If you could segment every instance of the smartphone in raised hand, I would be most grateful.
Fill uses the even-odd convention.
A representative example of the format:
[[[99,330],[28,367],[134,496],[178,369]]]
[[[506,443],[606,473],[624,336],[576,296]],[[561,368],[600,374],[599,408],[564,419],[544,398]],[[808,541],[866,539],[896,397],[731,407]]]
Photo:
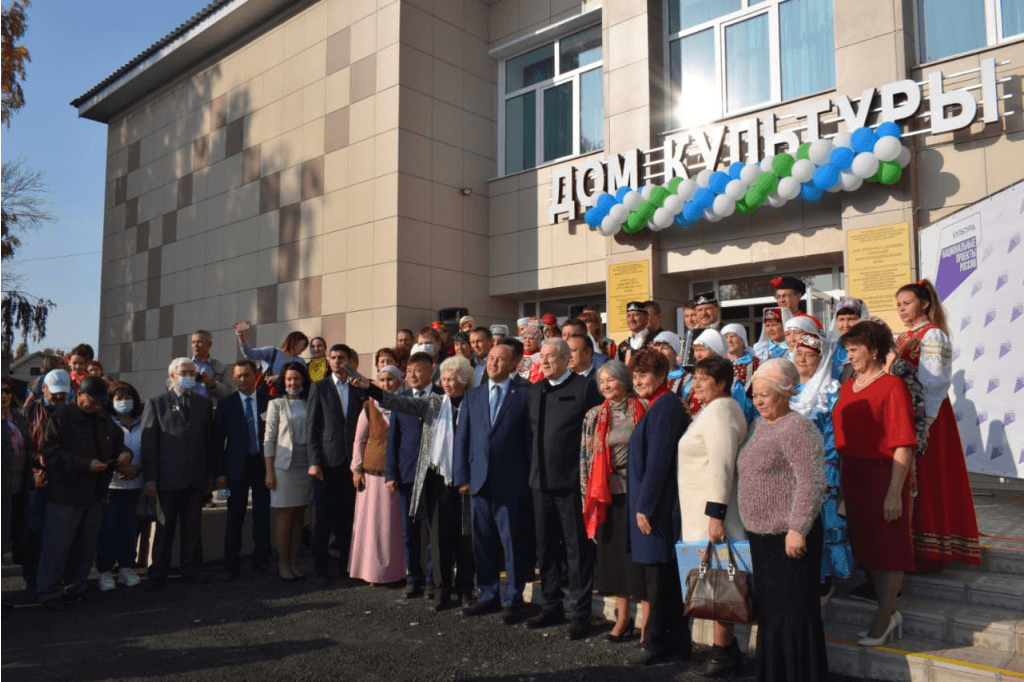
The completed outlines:
[[[251,327],[251,323],[248,321],[241,321],[235,323],[232,325],[236,333],[237,332],[243,332],[249,330]]]

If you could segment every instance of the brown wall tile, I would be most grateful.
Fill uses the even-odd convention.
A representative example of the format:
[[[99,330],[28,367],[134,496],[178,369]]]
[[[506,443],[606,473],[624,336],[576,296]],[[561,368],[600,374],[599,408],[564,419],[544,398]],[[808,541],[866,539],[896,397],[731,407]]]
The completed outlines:
[[[159,323],[159,337],[164,338],[173,336],[174,309],[174,305],[160,306]]]
[[[299,242],[293,240],[293,242],[279,245],[278,250],[278,282],[287,282],[297,280],[299,273],[299,254],[300,256]]]
[[[325,118],[325,153],[329,153],[348,146],[349,142],[349,111],[347,107],[344,107],[328,114]]]
[[[190,340],[190,336],[186,334],[182,335],[173,336],[172,341],[172,353],[173,357],[191,357]]]
[[[138,224],[136,235],[136,254],[141,253],[149,249],[149,221]]]
[[[278,209],[280,202],[280,177],[279,173],[275,173],[264,177],[260,179],[260,213],[266,213]]]
[[[116,206],[126,201],[127,185],[127,175],[115,179],[114,186],[114,202]]]
[[[288,243],[295,242],[300,238],[301,224],[301,203],[295,203],[288,206],[282,207],[279,214],[279,244],[283,245]]]
[[[161,277],[155,277],[147,279],[147,309],[155,309],[160,307],[161,291]]]
[[[259,347],[258,325],[252,324],[249,330],[246,331],[246,339],[251,347]],[[234,346],[236,353],[237,359],[242,359],[241,350],[236,342]]]
[[[306,200],[323,194],[324,180],[324,157],[321,156],[316,158],[305,161],[302,166],[301,173],[301,199]]]
[[[177,206],[179,209],[191,205],[192,201],[192,174],[190,173],[178,180],[178,197]]]
[[[176,211],[165,214],[162,219],[162,244],[169,244],[176,241],[176,218],[177,214]]]
[[[192,167],[194,171],[205,168],[209,165],[210,147],[209,135],[204,135],[193,140]]]
[[[226,156],[229,157],[241,152],[243,150],[244,136],[244,124],[245,116],[227,124],[225,136],[226,140]]]
[[[212,100],[211,107],[211,131],[216,130],[226,125],[227,121],[227,102],[226,95],[222,95]]]
[[[132,371],[132,359],[133,355],[132,350],[132,344],[126,342],[120,344],[120,351],[119,374]],[[139,341],[143,339],[135,339]]]
[[[350,61],[350,27],[347,27],[328,37],[326,43],[326,74],[329,75],[349,65]]]
[[[261,167],[261,145],[258,144],[243,151],[243,185],[260,179]]]
[[[148,251],[148,262],[147,279],[158,278],[162,276],[162,246],[156,247]]]
[[[137,197],[127,200],[125,206],[125,229],[133,227],[137,224],[138,214],[138,198]]]
[[[376,90],[376,54],[372,54],[352,64],[350,72],[350,98],[353,103],[375,94]]]
[[[277,285],[272,285],[259,288],[257,292],[257,320],[259,324],[272,323],[277,321],[277,304],[278,298]]]
[[[316,276],[299,281],[299,312],[298,314],[300,318],[307,318],[320,316],[322,307],[322,276]]]
[[[145,310],[141,310],[133,312],[132,319],[132,340],[137,342],[145,340],[146,332],[146,320],[147,314]],[[126,370],[122,359],[121,371],[130,371],[130,367]]]
[[[127,168],[128,172],[134,171],[140,167],[141,153],[141,140],[137,140],[128,147],[128,151]]]
[[[328,347],[337,343],[344,343],[346,339],[346,313],[338,313],[322,317],[322,324],[323,334],[327,342]]]

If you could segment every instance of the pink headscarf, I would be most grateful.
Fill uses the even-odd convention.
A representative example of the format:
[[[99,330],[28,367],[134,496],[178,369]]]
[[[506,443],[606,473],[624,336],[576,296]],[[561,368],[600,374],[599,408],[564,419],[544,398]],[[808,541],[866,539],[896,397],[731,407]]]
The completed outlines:
[[[761,363],[753,377],[753,381],[760,379],[766,381],[772,390],[788,398],[793,397],[797,393],[796,388],[800,383],[800,375],[795,365],[789,360],[782,358],[773,358]]]

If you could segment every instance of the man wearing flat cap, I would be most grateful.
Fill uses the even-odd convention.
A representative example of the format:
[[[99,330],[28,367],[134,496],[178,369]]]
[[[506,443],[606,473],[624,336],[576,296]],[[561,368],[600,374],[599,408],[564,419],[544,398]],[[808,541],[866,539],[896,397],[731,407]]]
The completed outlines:
[[[823,329],[821,322],[815,317],[800,310],[799,305],[800,301],[806,293],[806,284],[801,280],[792,276],[782,276],[771,279],[771,284],[775,290],[775,299],[779,307],[789,309],[793,317],[807,317],[814,321],[819,330]]]
[[[694,301],[694,307],[696,318],[696,328],[688,330],[682,342],[681,365],[685,368],[692,368],[695,363],[693,352],[693,343],[704,329],[713,329],[717,331],[721,323],[720,318],[721,312],[716,293],[713,290],[696,294]]]
[[[633,353],[649,345],[650,334],[648,329],[649,315],[646,301],[634,301],[627,304],[626,315],[627,326],[630,332],[630,336],[619,344],[617,354],[619,360],[628,364]]]

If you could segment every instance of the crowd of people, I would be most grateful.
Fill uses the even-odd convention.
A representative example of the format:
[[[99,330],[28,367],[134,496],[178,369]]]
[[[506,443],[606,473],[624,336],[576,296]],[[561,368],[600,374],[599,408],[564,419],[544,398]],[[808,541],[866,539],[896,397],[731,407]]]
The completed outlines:
[[[676,543],[748,542],[753,566],[759,679],[820,680],[828,675],[822,615],[837,586],[860,566],[869,579],[850,595],[878,604],[875,617],[859,644],[876,647],[901,634],[902,618],[895,606],[906,571],[935,571],[949,561],[980,562],[977,526],[960,442],[949,400],[952,346],[941,303],[928,280],[906,285],[895,296],[904,331],[898,337],[857,298],[841,298],[828,328],[800,308],[806,285],[794,276],[773,279],[777,305],[764,308],[759,341],[750,347],[744,325],[723,324],[714,291],[685,304],[685,334],[662,330],[657,302],[630,302],[625,311],[629,335],[618,344],[603,335],[600,311],[586,308],[576,319],[522,318],[512,334],[506,325],[480,326],[467,314],[450,336],[444,322],[397,333],[395,347],[376,350],[370,380],[359,373],[359,353],[346,345],[292,331],[277,348],[249,346],[243,324],[235,325],[241,359],[228,366],[211,357],[212,334],[200,329],[191,336],[192,356],[170,360],[166,390],[144,401],[131,384],[107,378],[88,345],[42,359],[43,375],[21,398],[9,376],[3,379],[4,466],[9,470],[4,529],[28,586],[48,610],[142,581],[133,568],[147,563],[150,548],[139,532],[156,522],[144,589],[161,590],[174,569],[186,582],[203,582],[202,510],[214,488],[228,491],[222,581],[240,579],[243,525],[251,499],[253,567],[291,583],[307,578],[295,560],[311,513],[313,580],[323,586],[340,576],[379,585],[405,580],[404,598],[427,597],[436,611],[459,607],[467,617],[500,612],[501,622],[539,629],[566,623],[566,636],[576,640],[589,634],[594,591],[616,597],[616,619],[605,641],[640,640],[626,662],[642,666],[691,650],[675,551]],[[715,622],[713,650],[692,672],[707,677],[727,677],[742,660],[731,622]],[[523,589],[539,575],[538,612],[527,619]],[[99,592],[86,588],[92,567],[99,572]]]

